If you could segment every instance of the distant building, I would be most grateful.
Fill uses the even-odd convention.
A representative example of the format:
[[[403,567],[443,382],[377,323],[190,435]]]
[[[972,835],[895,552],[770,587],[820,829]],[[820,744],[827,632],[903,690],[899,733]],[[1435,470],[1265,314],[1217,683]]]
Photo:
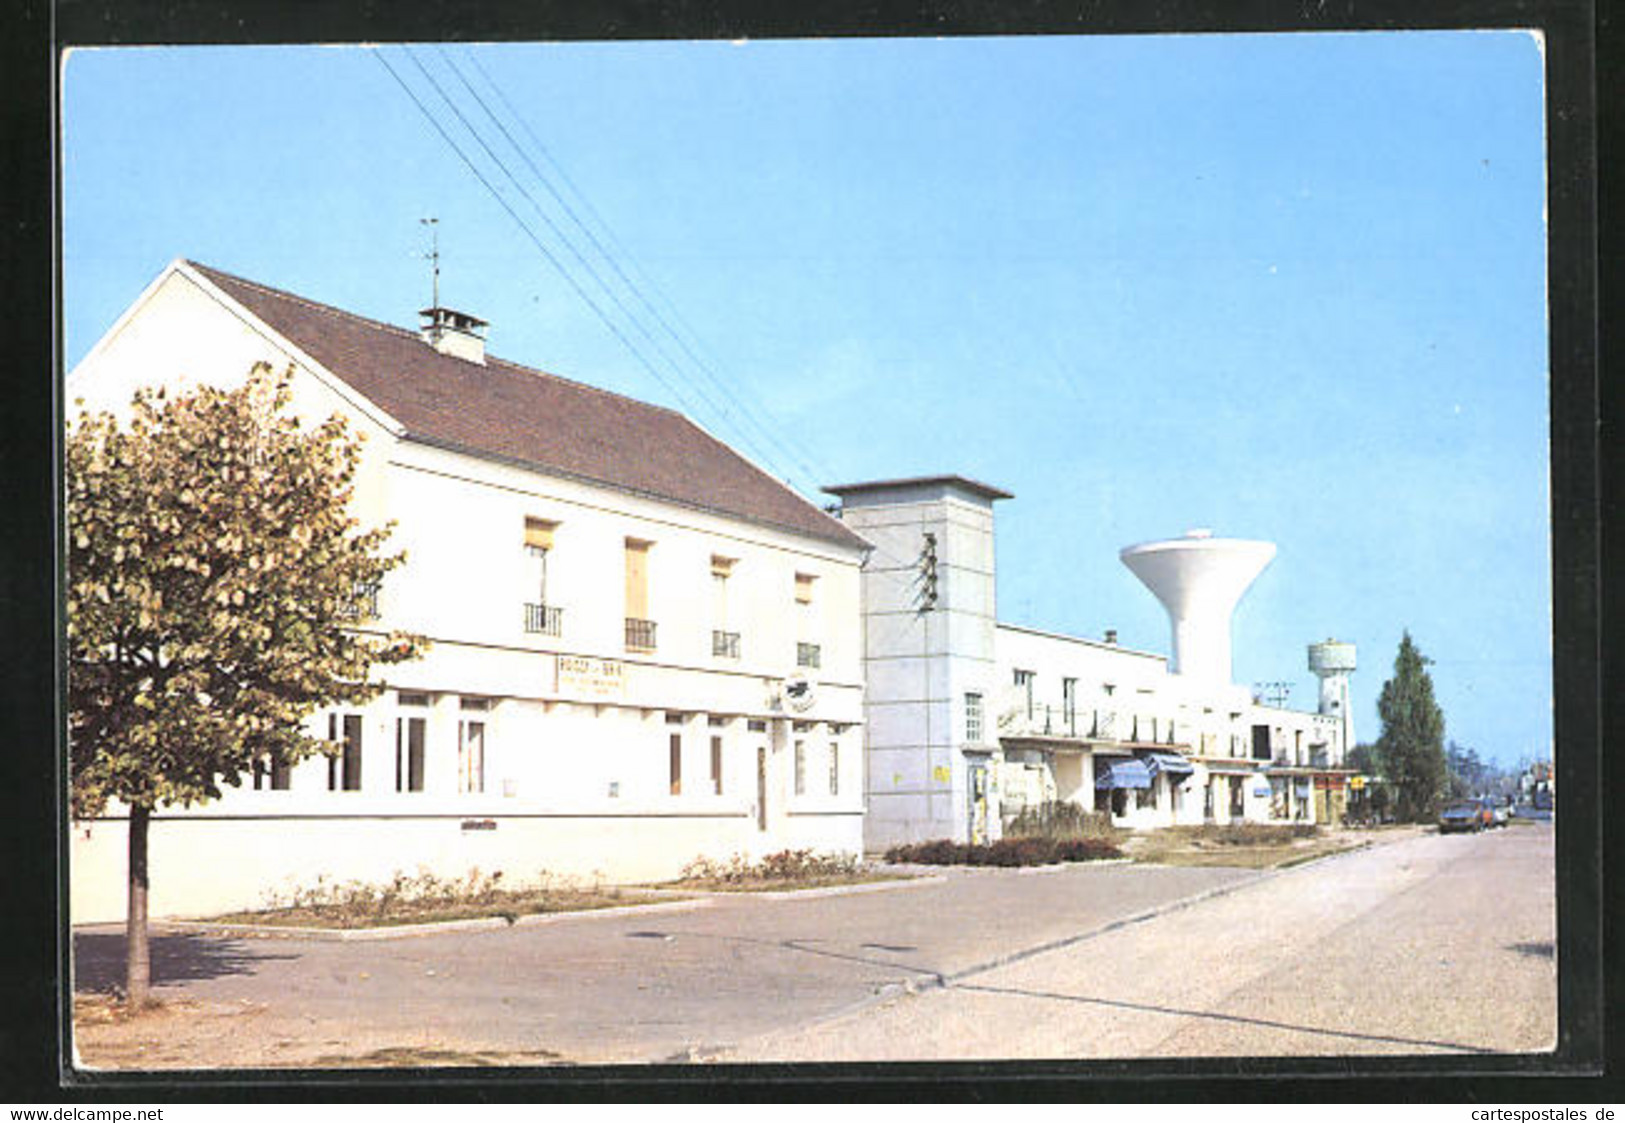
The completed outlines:
[[[342,414],[367,439],[353,513],[365,524],[398,523],[388,547],[407,550],[408,563],[390,575],[358,628],[418,632],[433,644],[423,661],[387,668],[387,689],[370,705],[316,712],[308,731],[342,745],[340,755],[262,771],[214,804],[158,810],[151,825],[152,915],[199,915],[260,904],[267,890],[427,868],[443,874],[502,870],[512,882],[545,872],[623,880],[673,877],[695,856],[758,855],[795,846],[857,854],[862,844],[864,711],[858,580],[865,541],[679,414],[486,355],[483,320],[443,308],[425,309],[421,332],[390,326],[181,260],[160,275],[69,377],[67,396],[118,412],[140,386],[239,382],[257,361],[294,369],[294,409],[307,419]],[[74,922],[122,917],[126,818],[117,807],[93,822],[75,824],[69,868]]]
[[[1195,535],[1124,550],[1170,608],[1179,668],[1163,655],[1122,647],[1113,631],[1096,641],[997,622],[992,506],[1008,491],[951,474],[828,487],[842,501],[841,518],[875,546],[863,572],[868,760],[866,839],[870,849],[941,837],[974,841],[995,838],[1020,811],[1058,800],[1108,814],[1117,825],[1140,828],[1210,822],[1328,822],[1340,819],[1347,799],[1347,673],[1352,671],[1352,645],[1325,657],[1343,677],[1314,713],[1266,705],[1230,680],[1229,612],[1274,547]]]

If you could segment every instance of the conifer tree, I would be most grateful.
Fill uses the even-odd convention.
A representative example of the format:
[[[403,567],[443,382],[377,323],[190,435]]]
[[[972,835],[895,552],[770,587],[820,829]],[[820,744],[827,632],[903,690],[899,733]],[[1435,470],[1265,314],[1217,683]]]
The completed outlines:
[[[1421,822],[1433,815],[1447,784],[1447,770],[1443,744],[1445,724],[1442,711],[1435,701],[1432,680],[1426,668],[1431,663],[1415,645],[1407,630],[1403,635],[1395,661],[1393,677],[1383,684],[1377,705],[1383,730],[1376,745],[1384,776],[1394,789],[1396,817],[1402,821]]]

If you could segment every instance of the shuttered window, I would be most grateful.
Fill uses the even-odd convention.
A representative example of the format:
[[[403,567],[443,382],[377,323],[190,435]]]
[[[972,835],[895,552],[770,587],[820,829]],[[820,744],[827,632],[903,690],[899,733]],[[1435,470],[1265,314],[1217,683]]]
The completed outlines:
[[[649,617],[648,578],[649,554],[652,543],[628,537],[625,541],[625,583],[626,617],[646,621]]]

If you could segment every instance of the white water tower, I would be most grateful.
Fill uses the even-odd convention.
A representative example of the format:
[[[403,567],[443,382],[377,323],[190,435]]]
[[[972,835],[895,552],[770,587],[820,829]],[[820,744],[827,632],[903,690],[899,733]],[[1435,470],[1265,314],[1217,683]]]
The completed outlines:
[[[1356,669],[1356,647],[1352,644],[1329,640],[1308,646],[1308,669],[1319,678],[1319,714],[1339,718],[1342,734],[1342,751],[1345,756],[1354,747],[1351,706],[1349,688],[1349,677]]]
[[[1177,674],[1216,683],[1231,683],[1231,620],[1236,604],[1277,553],[1274,543],[1213,537],[1210,530],[1189,530],[1182,538],[1145,543],[1121,549],[1120,560],[1158,597],[1170,616],[1172,628],[1172,670]]]

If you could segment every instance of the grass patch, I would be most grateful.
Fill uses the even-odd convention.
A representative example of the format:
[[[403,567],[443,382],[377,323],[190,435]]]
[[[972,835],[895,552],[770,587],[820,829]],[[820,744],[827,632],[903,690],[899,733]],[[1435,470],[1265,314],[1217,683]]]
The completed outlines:
[[[990,844],[973,845],[944,839],[893,847],[885,855],[887,862],[925,864],[1015,867],[1101,860],[1122,857],[1122,852],[1114,842],[1104,838],[1059,838],[1040,836],[1002,838]]]
[[[431,923],[471,919],[502,918],[512,923],[522,916],[589,910],[649,902],[656,898],[612,887],[579,884],[542,875],[533,883],[505,886],[502,871],[484,873],[476,869],[461,879],[442,878],[424,870],[413,876],[399,872],[382,884],[362,881],[329,882],[323,877],[310,886],[269,894],[264,909],[236,912],[210,918],[212,922],[283,927],[356,929]]]
[[[685,865],[681,878],[669,884],[675,888],[726,892],[777,891],[850,885],[899,879],[900,875],[874,870],[852,854],[821,854],[804,849],[782,851],[768,855],[755,862],[738,853],[724,860],[700,857]]]
[[[1141,863],[1199,867],[1224,866],[1256,869],[1284,868],[1359,845],[1347,839],[1326,834],[1319,825],[1239,823],[1235,824],[1167,827],[1139,835],[1124,847],[1133,858]]]

